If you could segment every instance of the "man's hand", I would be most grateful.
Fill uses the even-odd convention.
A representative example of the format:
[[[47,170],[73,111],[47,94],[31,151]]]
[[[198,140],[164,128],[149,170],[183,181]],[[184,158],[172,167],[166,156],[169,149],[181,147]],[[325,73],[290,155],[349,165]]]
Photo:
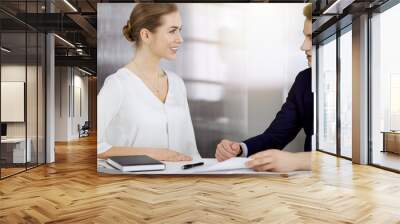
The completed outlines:
[[[220,162],[231,158],[236,156],[241,153],[241,148],[239,143],[224,139],[217,145],[215,156],[218,162]]]
[[[253,155],[249,157],[251,160],[245,163],[247,167],[259,172],[264,171],[285,172],[289,172],[299,170],[310,170],[311,168],[310,160],[311,155],[307,152],[295,153],[288,152],[275,149],[271,149],[262,151]]]

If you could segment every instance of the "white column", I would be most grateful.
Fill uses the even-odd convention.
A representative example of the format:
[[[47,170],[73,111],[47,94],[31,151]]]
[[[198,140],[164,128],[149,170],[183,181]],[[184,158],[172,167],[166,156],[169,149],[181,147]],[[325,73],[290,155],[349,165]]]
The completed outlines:
[[[53,34],[47,34],[46,39],[47,50],[46,55],[47,64],[46,81],[46,86],[47,90],[46,95],[46,101],[47,105],[46,110],[46,142],[47,147],[46,150],[46,163],[51,163],[55,161],[55,148],[54,144],[55,126],[55,68],[55,58],[54,49],[55,47]]]
[[[54,142],[55,130],[55,43],[53,34],[50,33],[46,35],[46,97],[46,163],[50,163],[55,162],[55,146]],[[54,12],[54,7],[49,0],[46,5],[47,9],[47,12]]]
[[[354,163],[361,164],[368,164],[368,88],[368,15],[362,15],[361,16],[353,20],[352,29],[353,29],[352,42],[352,59],[353,65],[352,70],[353,76],[352,83],[352,92],[353,96],[352,107],[352,148],[353,146],[352,155],[352,159]]]

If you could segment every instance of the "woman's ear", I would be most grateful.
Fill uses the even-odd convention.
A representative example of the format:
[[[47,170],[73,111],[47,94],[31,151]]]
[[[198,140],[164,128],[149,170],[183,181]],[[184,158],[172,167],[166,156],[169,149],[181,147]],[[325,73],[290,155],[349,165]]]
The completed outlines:
[[[140,31],[140,35],[142,42],[147,43],[151,42],[150,41],[151,32],[147,29],[146,28],[142,28]]]

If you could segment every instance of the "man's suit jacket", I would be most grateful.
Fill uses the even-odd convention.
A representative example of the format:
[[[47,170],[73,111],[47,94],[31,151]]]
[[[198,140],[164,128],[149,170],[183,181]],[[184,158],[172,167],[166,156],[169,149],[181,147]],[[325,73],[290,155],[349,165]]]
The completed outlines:
[[[275,118],[268,128],[261,134],[244,141],[247,147],[247,154],[248,156],[267,149],[282,149],[295,138],[302,128],[304,129],[306,136],[304,147],[304,151],[311,151],[311,140],[313,133],[313,94],[311,88],[311,67],[298,74],[295,81],[290,90],[286,100],[281,109],[277,114]]]

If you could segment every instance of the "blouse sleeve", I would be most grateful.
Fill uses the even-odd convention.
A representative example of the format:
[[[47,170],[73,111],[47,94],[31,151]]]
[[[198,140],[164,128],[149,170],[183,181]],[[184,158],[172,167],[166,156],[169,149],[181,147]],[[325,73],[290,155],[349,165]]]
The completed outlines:
[[[98,95],[97,112],[98,116],[97,123],[97,154],[101,154],[108,150],[112,147],[107,141],[105,137],[107,130],[108,126],[112,120],[117,114],[120,109],[123,98],[122,90],[122,86],[118,78],[114,75],[110,75],[112,76],[107,77],[105,81],[103,86]]]

